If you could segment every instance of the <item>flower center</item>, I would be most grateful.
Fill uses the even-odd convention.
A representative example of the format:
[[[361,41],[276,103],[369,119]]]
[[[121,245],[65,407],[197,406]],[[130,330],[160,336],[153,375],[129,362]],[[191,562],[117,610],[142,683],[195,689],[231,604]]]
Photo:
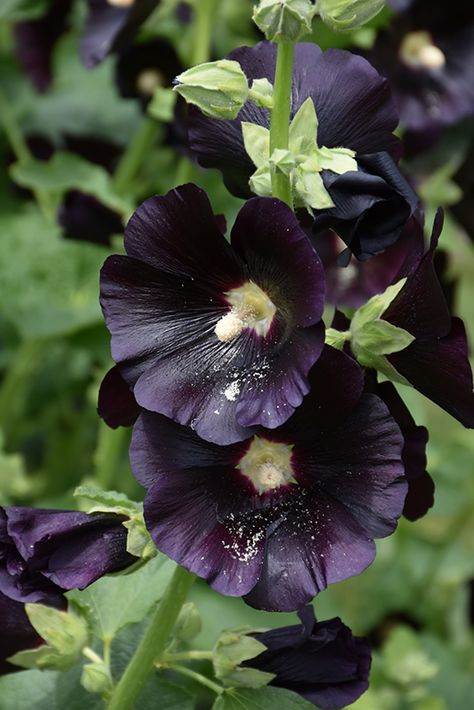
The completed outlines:
[[[139,93],[145,95],[152,96],[155,90],[156,89],[164,85],[164,78],[160,71],[154,68],[149,68],[142,71],[138,76],[136,82],[136,87]]]
[[[399,52],[400,59],[406,64],[413,68],[430,69],[440,69],[444,67],[446,63],[446,58],[442,50],[434,44],[430,33],[425,31],[418,31],[407,34],[403,40]]]
[[[130,7],[134,4],[135,0],[107,0],[108,4],[117,7],[125,8]]]
[[[215,333],[220,342],[228,342],[238,337],[245,328],[251,328],[259,335],[266,337],[276,312],[276,307],[264,291],[251,280],[242,286],[231,290],[225,294],[227,301],[231,308],[227,314],[220,318],[215,327]]]
[[[248,450],[238,464],[238,468],[252,483],[259,494],[278,488],[291,482],[296,482],[291,462],[292,446],[287,444],[272,442],[262,438],[254,436]]]

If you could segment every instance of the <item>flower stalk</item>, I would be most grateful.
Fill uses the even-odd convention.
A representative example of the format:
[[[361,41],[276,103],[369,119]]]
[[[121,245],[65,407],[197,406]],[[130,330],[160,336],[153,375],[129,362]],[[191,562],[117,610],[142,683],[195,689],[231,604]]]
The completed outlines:
[[[276,68],[274,84],[273,107],[271,111],[270,136],[270,156],[277,149],[288,150],[289,136],[291,101],[292,74],[294,55],[294,44],[287,41],[280,41],[278,45]],[[292,197],[290,180],[288,176],[278,169],[273,169],[272,174],[272,195],[283,201],[292,208]]]
[[[145,634],[113,692],[107,710],[130,710],[135,707],[135,703],[139,696],[153,668],[155,661],[159,659],[168,641],[169,636],[174,626],[196,576],[181,567],[177,567],[161,601],[151,619],[150,624]]]

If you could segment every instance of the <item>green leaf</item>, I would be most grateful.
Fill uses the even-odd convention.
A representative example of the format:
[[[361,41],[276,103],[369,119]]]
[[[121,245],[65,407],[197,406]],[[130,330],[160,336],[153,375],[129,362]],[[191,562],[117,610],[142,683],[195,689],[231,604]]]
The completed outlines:
[[[163,556],[158,555],[141,567],[129,574],[103,577],[82,592],[76,590],[67,594],[68,598],[72,599],[81,607],[88,618],[93,632],[101,639],[112,639],[118,631],[128,625],[140,622],[160,599],[174,570],[175,564]]]
[[[314,710],[314,705],[291,691],[279,688],[266,686],[268,687],[256,689],[231,689],[227,690],[217,699],[212,707],[212,710],[275,710],[277,707],[285,710]]]
[[[30,670],[11,674],[0,677],[0,706],[2,710],[85,710],[103,710],[104,705],[101,700],[90,695],[81,687],[79,681],[81,668],[75,668],[68,672]]]
[[[98,273],[105,258],[109,253],[107,249],[91,244],[61,239],[58,225],[51,225],[37,211],[14,216],[9,214],[0,217],[0,229],[2,236],[2,248],[0,252],[0,282],[2,286],[2,297],[0,303],[0,315],[6,320],[14,324],[21,336],[25,338],[58,335],[72,332],[82,327],[102,322],[98,296]]]
[[[0,20],[6,20],[16,22],[33,19],[40,17],[46,12],[48,5],[48,0],[2,0],[0,7]]]
[[[87,507],[85,511],[89,513],[98,512],[112,512],[129,516],[142,512],[142,504],[131,500],[125,494],[114,491],[105,491],[92,485],[83,485],[76,488],[73,496],[85,499],[93,503],[93,507]]]
[[[364,349],[365,351],[374,355],[385,355],[402,351],[414,341],[415,337],[407,331],[392,324],[387,321],[380,320],[376,320],[365,325],[359,330],[353,333],[352,344],[354,352],[357,356],[359,349]]]
[[[95,197],[106,206],[126,217],[132,212],[133,205],[114,193],[110,176],[104,168],[92,163],[77,155],[72,153],[56,151],[49,161],[33,160],[27,163],[15,163],[10,168],[10,173],[14,181],[23,187],[31,189],[41,189],[61,195],[72,189],[79,190]]]

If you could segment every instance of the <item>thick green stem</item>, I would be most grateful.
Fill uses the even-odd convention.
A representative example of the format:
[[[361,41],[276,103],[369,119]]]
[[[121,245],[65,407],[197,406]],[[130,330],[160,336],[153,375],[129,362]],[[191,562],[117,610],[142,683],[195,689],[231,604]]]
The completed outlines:
[[[217,7],[217,0],[198,0],[194,6],[196,17],[194,28],[193,49],[190,61],[191,66],[203,63],[209,60],[212,36],[212,32],[214,25],[215,14]]]
[[[118,164],[113,177],[113,187],[118,194],[124,194],[136,175],[142,163],[145,159],[156,138],[158,130],[158,124],[152,117],[145,117],[139,125],[136,132]]]
[[[273,106],[271,113],[270,136],[270,155],[277,149],[288,149],[290,120],[292,77],[294,50],[294,44],[283,41],[278,44],[277,59],[274,83]],[[292,207],[291,187],[289,178],[280,171],[276,170],[272,172],[272,194]]]
[[[159,659],[165,647],[183,604],[196,576],[181,567],[177,567],[160,603],[153,615],[149,626],[140,644],[136,650],[123,675],[114,690],[107,710],[132,710],[152,670],[155,661]]]
[[[208,660],[212,661],[214,655],[212,651],[204,651],[193,650],[189,651],[181,652],[165,654],[163,660],[167,663],[174,663],[180,661],[204,660]]]
[[[3,127],[5,134],[18,162],[22,164],[27,164],[33,160],[33,157],[24,138],[14,114],[10,107],[9,103],[5,96],[0,91],[0,123]],[[35,189],[33,192],[36,202],[46,218],[52,222],[55,218],[55,210],[54,205],[48,193],[41,189]]]

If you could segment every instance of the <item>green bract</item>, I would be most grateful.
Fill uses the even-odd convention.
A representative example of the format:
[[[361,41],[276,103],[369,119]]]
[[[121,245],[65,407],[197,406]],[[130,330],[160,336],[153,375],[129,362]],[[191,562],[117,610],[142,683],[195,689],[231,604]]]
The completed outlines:
[[[213,650],[213,664],[216,677],[222,680],[224,685],[257,688],[267,685],[276,675],[261,671],[252,668],[240,667],[242,662],[256,657],[266,650],[266,646],[254,638],[248,635],[252,629],[238,629],[231,631],[226,631],[219,638]]]
[[[264,34],[268,40],[276,42],[284,40],[294,42],[298,41],[303,35],[310,32],[313,18],[317,12],[311,0],[261,0],[254,9],[253,20]]]
[[[86,644],[89,636],[87,624],[82,618],[71,612],[60,611],[54,608],[40,604],[26,603],[25,610],[32,625],[41,637],[45,640],[46,644],[31,650],[20,651],[8,660],[16,665],[26,668],[55,669],[66,670],[72,667],[77,663]]]
[[[317,143],[318,120],[312,98],[307,98],[294,117],[290,125],[288,150],[277,149],[270,155],[270,134],[268,129],[255,124],[243,122],[242,129],[245,148],[257,169],[248,182],[253,192],[261,196],[271,196],[271,171],[280,171],[290,178],[295,207],[306,207],[310,213],[314,209],[332,208],[334,204],[323,183],[321,172],[326,169],[339,174],[357,170],[357,163],[355,159],[355,152],[350,149],[319,147]]]
[[[178,83],[174,88],[187,102],[195,105],[207,116],[220,119],[234,119],[237,115],[249,97],[249,90],[247,78],[237,61],[231,60],[220,60],[213,62],[209,62],[195,66],[175,77]]]
[[[341,31],[351,31],[359,28],[370,20],[382,10],[385,4],[385,0],[318,0],[317,5],[317,10],[323,21],[333,29]]]

